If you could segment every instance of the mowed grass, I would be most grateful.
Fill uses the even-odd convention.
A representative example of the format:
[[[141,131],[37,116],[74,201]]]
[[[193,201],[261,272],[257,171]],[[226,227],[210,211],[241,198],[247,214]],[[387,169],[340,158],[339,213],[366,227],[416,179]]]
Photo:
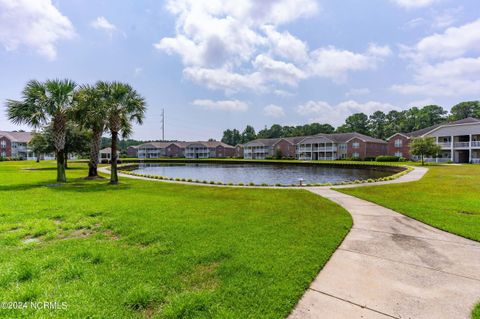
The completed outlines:
[[[340,191],[384,206],[433,226],[458,235],[475,240],[480,242],[480,165],[447,165],[443,166],[431,166],[428,172],[420,181],[408,183],[353,188],[337,189]]]
[[[67,171],[69,183],[56,186],[54,163],[14,162],[1,162],[0,170],[0,301],[34,302],[39,301],[66,303],[66,309],[20,310],[0,309],[0,317],[10,318],[279,318],[287,316],[316,275],[346,235],[352,224],[350,215],[334,203],[302,190],[241,189],[181,185],[121,178],[119,186],[109,186],[106,181],[85,181],[86,167],[82,164],[75,164]]]
[[[472,319],[480,319],[480,303],[478,304],[477,304],[473,311],[472,315]]]

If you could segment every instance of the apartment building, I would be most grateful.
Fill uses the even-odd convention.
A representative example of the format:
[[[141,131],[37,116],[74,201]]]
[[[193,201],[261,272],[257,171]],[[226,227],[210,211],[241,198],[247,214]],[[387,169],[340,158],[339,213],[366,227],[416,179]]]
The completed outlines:
[[[0,131],[0,157],[6,158],[19,159],[36,159],[35,154],[29,149],[28,144],[33,136],[31,132],[14,132]]]
[[[374,157],[386,154],[387,144],[385,141],[377,139],[358,133],[340,133],[336,134],[319,134],[311,136],[283,138],[265,139],[259,139],[249,142],[244,145],[244,159],[262,159],[279,156],[283,158],[296,158],[302,160],[332,160],[348,158],[361,158]]]
[[[187,142],[185,149],[185,158],[189,158],[193,159],[198,158],[216,158],[233,157],[235,154],[235,147],[229,145],[222,142],[216,141],[200,141],[196,142]]]
[[[285,158],[296,158],[296,145],[303,137],[290,137],[288,138],[281,138],[259,139],[254,140],[244,144],[243,147],[243,155],[244,159],[261,159],[278,157]]]
[[[234,157],[235,149],[234,147],[218,141],[196,141],[194,142],[150,142],[137,146],[137,150],[138,158],[144,159],[149,158],[175,157],[196,158],[213,158]]]
[[[387,143],[382,140],[358,133],[352,133],[319,134],[306,137],[297,144],[297,158],[303,160],[331,160],[351,158],[373,158],[377,156],[386,154],[387,148]]]
[[[411,140],[417,137],[430,137],[434,138],[437,144],[441,146],[442,150],[440,154],[434,158],[426,159],[429,161],[441,162],[470,163],[480,164],[480,120],[475,118],[467,118],[462,120],[435,125],[427,128],[408,133],[397,133],[387,139],[388,143],[388,154],[413,159],[417,159],[410,154],[410,144]]]

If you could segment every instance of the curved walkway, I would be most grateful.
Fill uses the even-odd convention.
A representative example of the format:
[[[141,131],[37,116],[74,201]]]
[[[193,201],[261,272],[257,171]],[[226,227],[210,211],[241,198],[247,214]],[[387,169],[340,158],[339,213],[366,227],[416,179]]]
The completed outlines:
[[[463,238],[437,229],[378,205],[335,191],[329,187],[301,187],[316,194],[334,201],[346,209],[352,215],[354,223],[352,229],[310,286],[290,315],[288,319],[308,319],[355,318],[374,319],[391,318],[440,319],[469,318],[474,304],[480,300],[480,243]],[[421,179],[428,169],[416,166],[413,171],[395,180],[383,182],[337,186],[335,188],[354,187],[409,182]],[[162,180],[151,179],[118,173],[121,177],[158,181]],[[106,168],[100,168],[103,173],[110,173]],[[201,186],[217,186],[211,185],[194,184]]]
[[[354,224],[350,232],[303,296],[289,318],[395,318],[469,318],[474,304],[480,300],[480,243],[469,240],[437,229],[378,205],[323,187],[308,189],[312,192],[335,202],[347,209],[353,217]],[[406,182],[420,179],[426,172],[426,168],[417,168],[413,171],[392,182]]]

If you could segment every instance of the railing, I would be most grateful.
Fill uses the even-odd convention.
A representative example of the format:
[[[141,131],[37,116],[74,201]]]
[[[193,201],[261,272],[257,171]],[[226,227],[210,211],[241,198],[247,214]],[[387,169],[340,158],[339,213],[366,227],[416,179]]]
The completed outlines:
[[[480,164],[480,158],[472,158],[471,160],[473,164]]]
[[[470,144],[469,142],[455,142],[454,145],[455,148],[466,148],[464,147],[468,148]]]
[[[440,142],[437,144],[443,148],[451,148],[451,142]]]
[[[471,143],[471,147],[480,147],[480,141],[472,141]]]

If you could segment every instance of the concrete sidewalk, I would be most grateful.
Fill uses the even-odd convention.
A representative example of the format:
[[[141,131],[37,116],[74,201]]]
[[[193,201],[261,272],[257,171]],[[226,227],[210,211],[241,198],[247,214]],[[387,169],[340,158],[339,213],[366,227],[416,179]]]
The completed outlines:
[[[316,278],[291,314],[289,318],[430,318],[440,319],[469,318],[474,304],[480,301],[480,243],[468,240],[434,228],[375,204],[325,188],[308,188],[312,192],[338,203],[350,212],[354,220],[354,225],[342,244]],[[422,178],[421,170],[416,170],[404,176],[404,181]]]

